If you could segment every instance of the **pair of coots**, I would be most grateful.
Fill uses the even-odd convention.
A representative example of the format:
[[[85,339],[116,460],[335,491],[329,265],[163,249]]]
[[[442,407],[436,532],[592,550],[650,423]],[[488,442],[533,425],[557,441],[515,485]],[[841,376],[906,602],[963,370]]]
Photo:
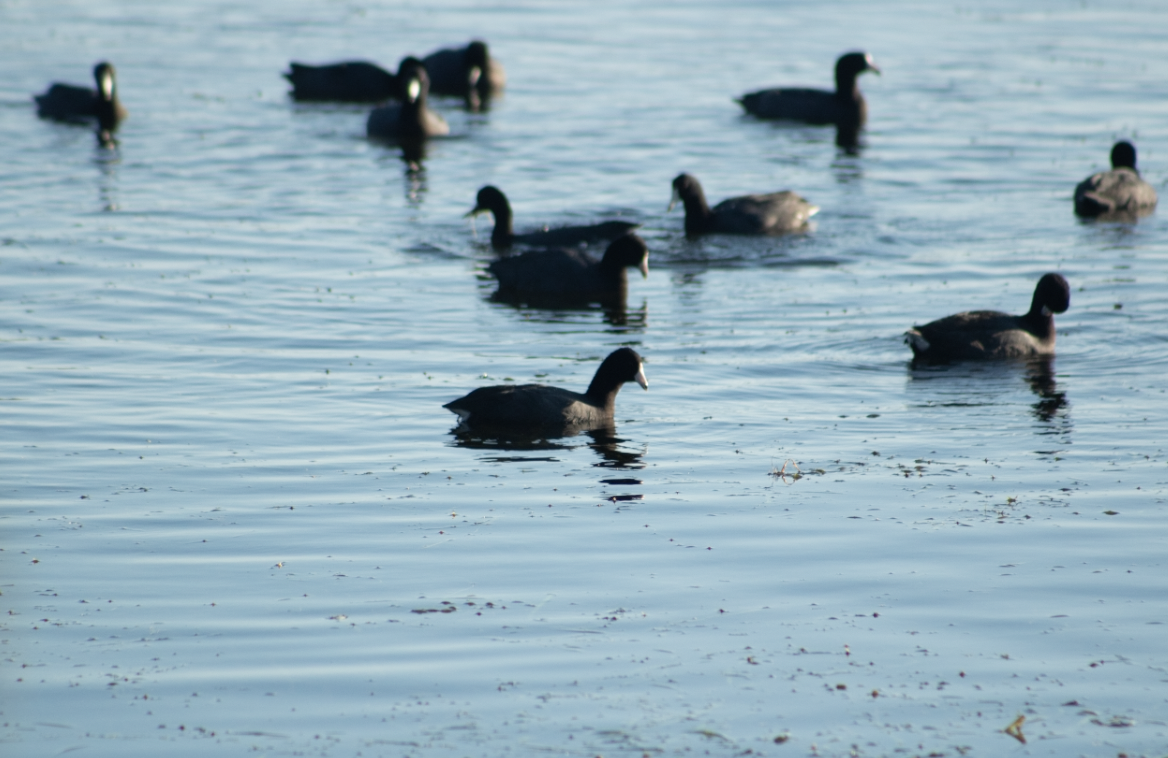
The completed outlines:
[[[348,61],[318,66],[292,62],[285,76],[293,85],[292,98],[303,101],[379,102],[399,97],[404,90],[403,71],[419,62],[427,71],[430,94],[464,97],[472,108],[477,108],[504,87],[506,78],[502,65],[492,58],[485,42],[475,39],[465,47],[437,50],[419,61],[411,56],[402,60],[397,76],[367,61]]]

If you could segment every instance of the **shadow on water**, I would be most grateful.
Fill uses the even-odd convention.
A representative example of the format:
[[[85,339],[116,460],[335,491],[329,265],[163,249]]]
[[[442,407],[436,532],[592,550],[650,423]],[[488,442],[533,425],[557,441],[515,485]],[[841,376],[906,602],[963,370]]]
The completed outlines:
[[[908,392],[927,392],[930,396],[917,407],[951,407],[955,408],[1007,406],[1012,404],[1018,388],[1018,378],[1022,379],[1037,399],[1030,403],[1029,413],[1039,424],[1034,433],[1045,436],[1054,435],[1061,436],[1060,443],[1069,444],[1068,436],[1073,426],[1070,416],[1070,403],[1055,377],[1053,357],[1028,360],[1010,361],[969,361],[946,363],[934,363],[918,360],[909,363]],[[1055,451],[1036,451],[1045,455]]]
[[[616,436],[615,427],[583,430],[566,426],[565,427],[528,432],[510,429],[455,428],[451,433],[453,439],[450,446],[491,452],[479,459],[491,463],[557,462],[561,459],[553,455],[531,455],[531,453],[565,452],[588,446],[599,455],[601,460],[593,465],[605,469],[641,469],[646,465],[641,461],[645,451],[633,452],[620,448],[627,441]],[[568,441],[564,438],[583,436],[590,440]]]

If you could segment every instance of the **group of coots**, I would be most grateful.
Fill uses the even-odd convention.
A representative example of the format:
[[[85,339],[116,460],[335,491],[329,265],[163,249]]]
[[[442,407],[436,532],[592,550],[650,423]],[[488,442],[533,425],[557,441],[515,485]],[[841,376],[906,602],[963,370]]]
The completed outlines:
[[[632,231],[638,224],[615,220],[589,225],[514,232],[510,205],[501,190],[487,185],[478,191],[476,203],[467,216],[490,212],[495,219],[490,244],[502,254],[487,267],[499,284],[499,294],[534,304],[607,301],[625,296],[628,267],[648,275],[648,248]],[[370,62],[350,61],[314,67],[294,61],[285,77],[292,83],[291,97],[303,101],[341,101],[379,103],[367,119],[367,135],[409,143],[449,134],[445,120],[427,107],[429,94],[460,97],[472,111],[484,107],[505,85],[505,73],[483,42],[477,40],[462,48],[442,49],[423,58],[405,57],[394,74]],[[560,433],[611,426],[616,395],[625,382],[634,381],[648,389],[641,357],[630,348],[620,348],[605,358],[584,394],[538,384],[483,387],[445,405],[470,427],[549,430]],[[909,329],[905,338],[916,359],[941,360],[1046,357],[1055,353],[1054,315],[1069,308],[1070,287],[1062,275],[1049,272],[1038,281],[1029,311],[1018,316],[992,311],[964,312]],[[673,180],[673,197],[685,207],[685,234],[773,235],[804,231],[819,208],[792,191],[738,196],[709,207],[698,179],[684,172]],[[838,59],[835,69],[836,91],[795,88],[768,89],[742,96],[738,101],[754,117],[836,125],[841,144],[853,144],[866,119],[867,108],[856,79],[864,71],[880,72],[869,54],[849,51]],[[1111,149],[1112,170],[1093,174],[1075,188],[1074,209],[1079,216],[1131,220],[1152,210],[1158,201],[1154,189],[1138,175],[1135,147],[1123,140]],[[36,98],[39,116],[66,121],[96,121],[101,143],[112,144],[114,130],[127,115],[117,96],[114,66],[104,61],[93,69],[97,89],[57,83]],[[603,258],[593,259],[581,246],[609,241]],[[520,254],[509,255],[514,245],[531,248]]]

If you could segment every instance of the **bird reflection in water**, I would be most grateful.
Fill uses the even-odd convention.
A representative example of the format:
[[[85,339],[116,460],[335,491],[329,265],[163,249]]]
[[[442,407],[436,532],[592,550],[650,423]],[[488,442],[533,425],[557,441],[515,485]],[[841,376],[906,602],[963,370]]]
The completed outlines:
[[[452,446],[493,452],[480,460],[492,463],[505,463],[558,462],[555,452],[566,452],[586,446],[596,452],[600,459],[594,466],[606,469],[641,469],[646,465],[641,461],[645,451],[633,452],[620,447],[627,441],[616,436],[615,427],[581,430],[566,426],[554,429],[542,429],[537,432],[527,433],[511,430],[469,429],[457,428],[451,432],[453,439]],[[581,435],[590,439],[577,442],[565,439]],[[533,455],[529,453],[550,452],[554,454],[546,455]]]
[[[1059,431],[1069,431],[1070,425],[1067,415],[1069,405],[1065,391],[1059,391],[1053,368],[1053,358],[1033,360],[1027,364],[1027,381],[1032,391],[1039,399],[1032,406],[1032,414],[1040,421],[1047,423],[1060,422],[1067,428]]]
[[[1073,430],[1069,412],[1070,404],[1065,391],[1060,389],[1054,373],[1054,357],[1024,360],[960,361],[941,363],[914,360],[909,363],[909,389],[925,390],[930,389],[939,397],[926,401],[927,406],[950,407],[1004,406],[1020,374],[1037,399],[1030,404],[1029,414],[1041,424],[1035,430],[1038,435],[1058,435],[1061,439],[1059,444],[1070,444],[1067,436]],[[1059,451],[1041,450],[1041,454],[1052,454]]]
[[[637,308],[629,309],[624,297],[592,303],[552,302],[543,301],[529,302],[511,297],[504,293],[495,292],[489,297],[492,301],[513,308],[524,320],[545,323],[567,323],[576,320],[579,314],[601,312],[604,322],[610,325],[609,332],[619,334],[641,333],[647,328],[648,314],[648,304],[644,302]]]

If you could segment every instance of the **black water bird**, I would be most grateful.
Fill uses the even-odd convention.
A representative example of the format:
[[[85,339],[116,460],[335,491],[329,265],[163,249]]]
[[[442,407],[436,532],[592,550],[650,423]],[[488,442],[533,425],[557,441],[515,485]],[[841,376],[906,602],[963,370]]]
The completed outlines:
[[[469,217],[488,212],[495,218],[490,242],[497,249],[505,250],[513,244],[548,247],[573,246],[607,240],[613,240],[628,233],[640,225],[636,223],[620,221],[605,221],[597,224],[549,228],[518,234],[513,233],[512,211],[506,196],[494,186],[486,185],[479,190],[476,197],[476,205],[465,216]]]
[[[1054,355],[1056,336],[1053,314],[1064,313],[1070,305],[1070,290],[1066,279],[1058,273],[1048,273],[1041,278],[1036,286],[1029,312],[1016,316],[996,311],[969,311],[942,318],[922,326],[914,326],[905,333],[905,342],[911,347],[915,359],[939,361],[970,359],[1022,358]]]
[[[625,382],[635,381],[647,390],[648,384],[643,369],[641,356],[628,347],[615,350],[601,364],[587,390],[581,393],[544,385],[503,385],[480,388],[443,406],[460,417],[461,423],[466,426],[553,430],[560,435],[593,429],[610,427],[613,423],[616,396]]]
[[[1152,186],[1141,178],[1136,167],[1136,149],[1130,142],[1120,141],[1113,146],[1110,157],[1112,167],[1110,171],[1098,172],[1087,178],[1076,187],[1074,195],[1075,214],[1086,217],[1135,216],[1146,215],[1154,209],[1158,200],[1156,192]]]
[[[465,98],[472,108],[477,108],[504,88],[506,80],[505,71],[500,63],[491,57],[486,43],[480,40],[474,40],[463,48],[437,50],[423,59],[431,79],[431,93],[437,95],[451,95]]]
[[[443,118],[429,109],[427,104],[429,84],[428,71],[420,64],[406,66],[404,62],[398,78],[402,103],[388,103],[373,110],[367,119],[367,133],[369,137],[402,141],[419,140],[449,134],[449,127]]]
[[[83,86],[55,83],[43,94],[34,96],[37,106],[37,112],[39,117],[71,122],[81,122],[96,119],[100,133],[111,134],[128,114],[118,100],[116,84],[116,73],[113,65],[107,62],[99,62],[92,71],[97,85],[96,90]]]
[[[534,250],[518,255],[495,260],[487,268],[499,282],[499,296],[505,299],[521,299],[534,303],[609,302],[623,300],[627,292],[627,268],[637,268],[645,278],[648,274],[648,249],[643,240],[634,234],[627,234],[611,242],[600,261],[578,248]]]
[[[364,61],[346,61],[317,66],[290,62],[290,70],[282,75],[292,84],[291,96],[298,101],[327,101],[375,103],[397,98],[400,89],[397,76],[375,64]]]
[[[706,200],[700,182],[691,175],[682,173],[673,180],[673,199],[668,207],[670,211],[679,199],[685,207],[685,229],[688,236],[696,236],[709,233],[722,233],[752,235],[772,235],[806,230],[808,219],[820,209],[792,191],[749,195],[731,198],[723,201],[711,209]]]
[[[760,118],[793,120],[814,124],[833,124],[852,135],[865,123],[867,115],[866,102],[857,85],[857,76],[866,71],[881,73],[868,53],[850,52],[838,58],[835,68],[836,91],[805,88],[773,88],[743,95],[738,101],[748,113]]]

